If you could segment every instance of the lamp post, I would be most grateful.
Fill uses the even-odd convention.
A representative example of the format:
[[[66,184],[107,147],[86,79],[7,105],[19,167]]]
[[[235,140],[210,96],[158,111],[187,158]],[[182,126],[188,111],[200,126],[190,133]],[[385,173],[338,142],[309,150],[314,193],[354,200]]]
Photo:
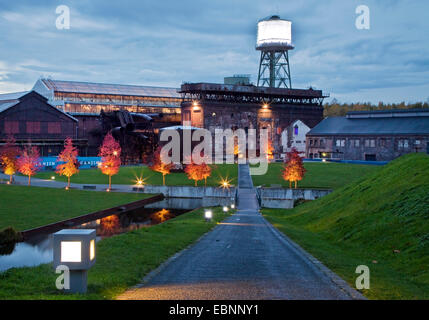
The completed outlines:
[[[67,266],[70,271],[70,287],[65,289],[66,292],[75,293],[86,293],[87,289],[87,271],[94,265],[96,260],[95,253],[96,229],[65,229],[53,234],[53,252],[54,256],[53,263],[54,269],[61,265]]]

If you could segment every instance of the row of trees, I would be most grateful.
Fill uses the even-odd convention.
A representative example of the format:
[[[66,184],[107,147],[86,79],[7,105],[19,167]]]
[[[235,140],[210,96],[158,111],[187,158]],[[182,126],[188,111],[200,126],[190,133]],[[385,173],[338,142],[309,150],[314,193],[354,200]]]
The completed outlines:
[[[205,163],[198,164],[194,162],[192,162],[186,166],[184,170],[187,175],[188,179],[194,180],[196,186],[198,185],[198,181],[204,180],[206,186],[207,178],[211,176],[212,170],[210,166]],[[165,185],[165,179],[166,175],[170,174],[174,166],[172,163],[167,164],[162,161],[161,156],[161,148],[158,148],[153,156],[153,164],[149,168],[154,171],[161,173],[163,181],[163,185]]]
[[[334,98],[331,103],[326,103],[324,106],[324,117],[331,116],[345,116],[348,112],[353,111],[371,111],[380,110],[403,109],[414,109],[429,108],[429,100],[423,104],[422,102],[416,103],[410,103],[406,104],[405,102],[394,104],[388,104],[381,102],[379,104],[375,105],[368,102],[366,103],[340,103]]]
[[[4,173],[10,176],[10,183],[13,183],[13,175],[18,172],[28,177],[28,185],[31,185],[31,177],[35,175],[41,168],[40,159],[40,153],[38,147],[29,145],[21,149],[16,145],[16,141],[12,135],[7,140],[6,144],[0,149],[0,164]],[[120,157],[121,151],[119,144],[109,132],[106,136],[100,149],[99,155],[101,158],[100,169],[102,173],[109,176],[109,190],[111,187],[111,177],[118,173],[121,163]],[[68,183],[66,187],[70,187],[70,181],[71,177],[79,172],[78,151],[74,146],[71,138],[66,138],[63,151],[59,154],[58,159],[59,164],[56,168],[56,173],[67,178]]]
[[[12,183],[14,174],[18,172],[24,175],[28,176],[28,184],[32,183],[31,182],[31,178],[40,168],[39,157],[40,159],[39,151],[37,147],[29,145],[22,149],[21,149],[16,145],[16,141],[14,137],[10,136],[7,140],[4,146],[0,149],[0,164],[3,169],[3,172],[10,177],[9,183]]]

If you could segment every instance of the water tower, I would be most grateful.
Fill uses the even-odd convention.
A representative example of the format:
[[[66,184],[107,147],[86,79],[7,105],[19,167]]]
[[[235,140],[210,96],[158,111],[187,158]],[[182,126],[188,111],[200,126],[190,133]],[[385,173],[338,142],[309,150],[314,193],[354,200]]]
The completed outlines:
[[[263,19],[258,22],[257,40],[256,49],[257,50],[261,51],[261,55],[259,69],[257,86],[279,87],[292,88],[289,60],[289,50],[293,50],[291,30],[292,22],[282,19],[278,16],[275,15],[268,18]]]

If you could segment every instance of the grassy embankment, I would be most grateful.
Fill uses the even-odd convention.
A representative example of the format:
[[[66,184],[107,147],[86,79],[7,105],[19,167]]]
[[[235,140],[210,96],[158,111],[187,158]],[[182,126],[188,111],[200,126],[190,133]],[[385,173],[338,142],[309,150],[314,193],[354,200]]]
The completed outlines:
[[[374,165],[362,165],[338,163],[314,163],[308,162],[303,164],[307,171],[303,180],[298,183],[298,188],[322,188],[335,189],[353,181],[361,177],[366,174],[379,171],[382,167]],[[269,165],[268,172],[264,175],[252,177],[254,186],[259,186],[264,185],[269,187],[272,184],[282,185],[284,187],[289,187],[289,182],[282,179],[282,175],[283,163],[272,163]]]
[[[379,299],[429,299],[429,156],[424,154],[410,154],[393,161],[388,165],[354,182],[336,190],[331,194],[323,198],[303,204],[291,210],[264,209],[263,214],[272,224],[299,244],[353,286],[357,276],[355,270],[358,265],[367,265],[370,269],[370,289],[362,291],[368,298]]]
[[[52,264],[45,264],[37,267],[12,269],[0,274],[0,299],[112,299],[123,292],[128,288],[139,283],[144,276],[174,254],[192,243],[215,226],[217,222],[224,220],[229,214],[224,214],[220,208],[213,208],[213,222],[205,222],[202,209],[192,211],[158,225],[133,231],[105,239],[97,243],[96,254],[96,265],[88,272],[88,293],[84,295],[69,295],[61,293],[55,286],[55,280],[58,275],[52,270]]]
[[[162,185],[162,174],[153,171],[145,166],[131,166],[129,167],[121,167],[119,173],[112,177],[112,184],[134,185],[138,179],[143,179],[145,184],[154,185]],[[207,180],[207,186],[219,186],[221,178],[225,178],[228,177],[233,185],[237,185],[237,166],[235,165],[221,164],[223,165],[212,165],[212,175]],[[70,179],[72,183],[93,184],[108,184],[108,177],[102,174],[99,169],[84,169]],[[194,186],[194,181],[188,179],[186,173],[173,173],[166,175],[166,185],[185,185]],[[57,181],[68,181],[64,176],[58,176],[55,172],[49,171],[44,171],[37,174],[34,178],[47,179],[51,179],[51,176],[55,176]],[[204,186],[204,181],[199,181],[198,186]]]
[[[0,230],[6,227],[12,227],[18,231],[29,229],[82,215],[101,210],[136,201],[153,196],[149,194],[119,193],[111,193],[76,190],[70,190],[21,186],[4,185],[0,185]]]

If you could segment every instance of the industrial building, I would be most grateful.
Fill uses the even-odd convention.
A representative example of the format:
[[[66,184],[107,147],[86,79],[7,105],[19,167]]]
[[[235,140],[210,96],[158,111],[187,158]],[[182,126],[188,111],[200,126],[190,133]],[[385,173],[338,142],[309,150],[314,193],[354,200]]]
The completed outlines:
[[[57,155],[62,150],[65,138],[70,136],[73,140],[75,145],[84,149],[87,145],[87,140],[77,138],[78,120],[72,116],[55,107],[48,103],[48,99],[33,91],[7,94],[0,94],[0,145],[5,143],[8,137],[13,135],[16,141],[19,146],[24,146],[30,143],[39,147],[41,156]]]
[[[224,78],[224,84],[202,83],[186,83],[181,86],[180,92],[183,98],[182,107],[182,123],[196,127],[208,129],[212,134],[218,129],[242,129],[246,130],[251,129],[268,129],[269,133],[270,152],[274,158],[283,158],[285,153],[290,150],[291,146],[298,146],[297,141],[301,150],[305,150],[304,137],[300,140],[296,139],[297,135],[290,134],[291,125],[299,123],[302,130],[313,128],[323,119],[323,99],[329,95],[323,94],[322,90],[292,88],[292,81],[289,57],[289,51],[294,49],[292,42],[292,22],[282,19],[278,16],[272,16],[258,21],[256,49],[261,52],[259,65],[257,85],[252,85],[245,74]]]
[[[320,158],[346,160],[389,161],[407,153],[416,152],[429,152],[429,110],[421,109],[403,110],[363,111],[349,113],[344,117],[328,117],[308,132],[306,140],[306,157],[311,158]]]
[[[216,129],[242,129],[246,130],[251,129],[269,129],[269,139],[272,145],[274,158],[281,158],[288,148],[283,148],[282,137],[289,126],[298,120],[311,128],[317,125],[323,118],[323,108],[322,104],[324,96],[321,90],[308,90],[262,87],[250,86],[237,86],[221,84],[199,83],[183,84],[180,91],[184,99],[182,106],[182,121],[188,123],[195,127],[208,129],[214,135]]]
[[[46,97],[51,105],[72,116],[78,120],[77,139],[87,139],[87,148],[79,149],[82,156],[93,156],[97,154],[101,140],[106,132],[119,126],[127,130],[134,129],[136,123],[142,123],[142,130],[139,134],[139,128],[127,132],[135,136],[147,137],[148,130],[152,130],[156,133],[159,128],[180,124],[181,118],[180,104],[182,100],[177,88],[97,83],[43,79],[39,79],[34,85],[33,90]],[[122,147],[130,151],[135,148],[133,158],[139,158],[138,153],[143,151],[139,146],[132,146],[131,142],[140,144],[131,137],[125,138],[123,133],[118,132],[117,139],[122,138]],[[150,128],[146,125],[147,120],[151,122]],[[151,120],[143,115],[152,116]]]

